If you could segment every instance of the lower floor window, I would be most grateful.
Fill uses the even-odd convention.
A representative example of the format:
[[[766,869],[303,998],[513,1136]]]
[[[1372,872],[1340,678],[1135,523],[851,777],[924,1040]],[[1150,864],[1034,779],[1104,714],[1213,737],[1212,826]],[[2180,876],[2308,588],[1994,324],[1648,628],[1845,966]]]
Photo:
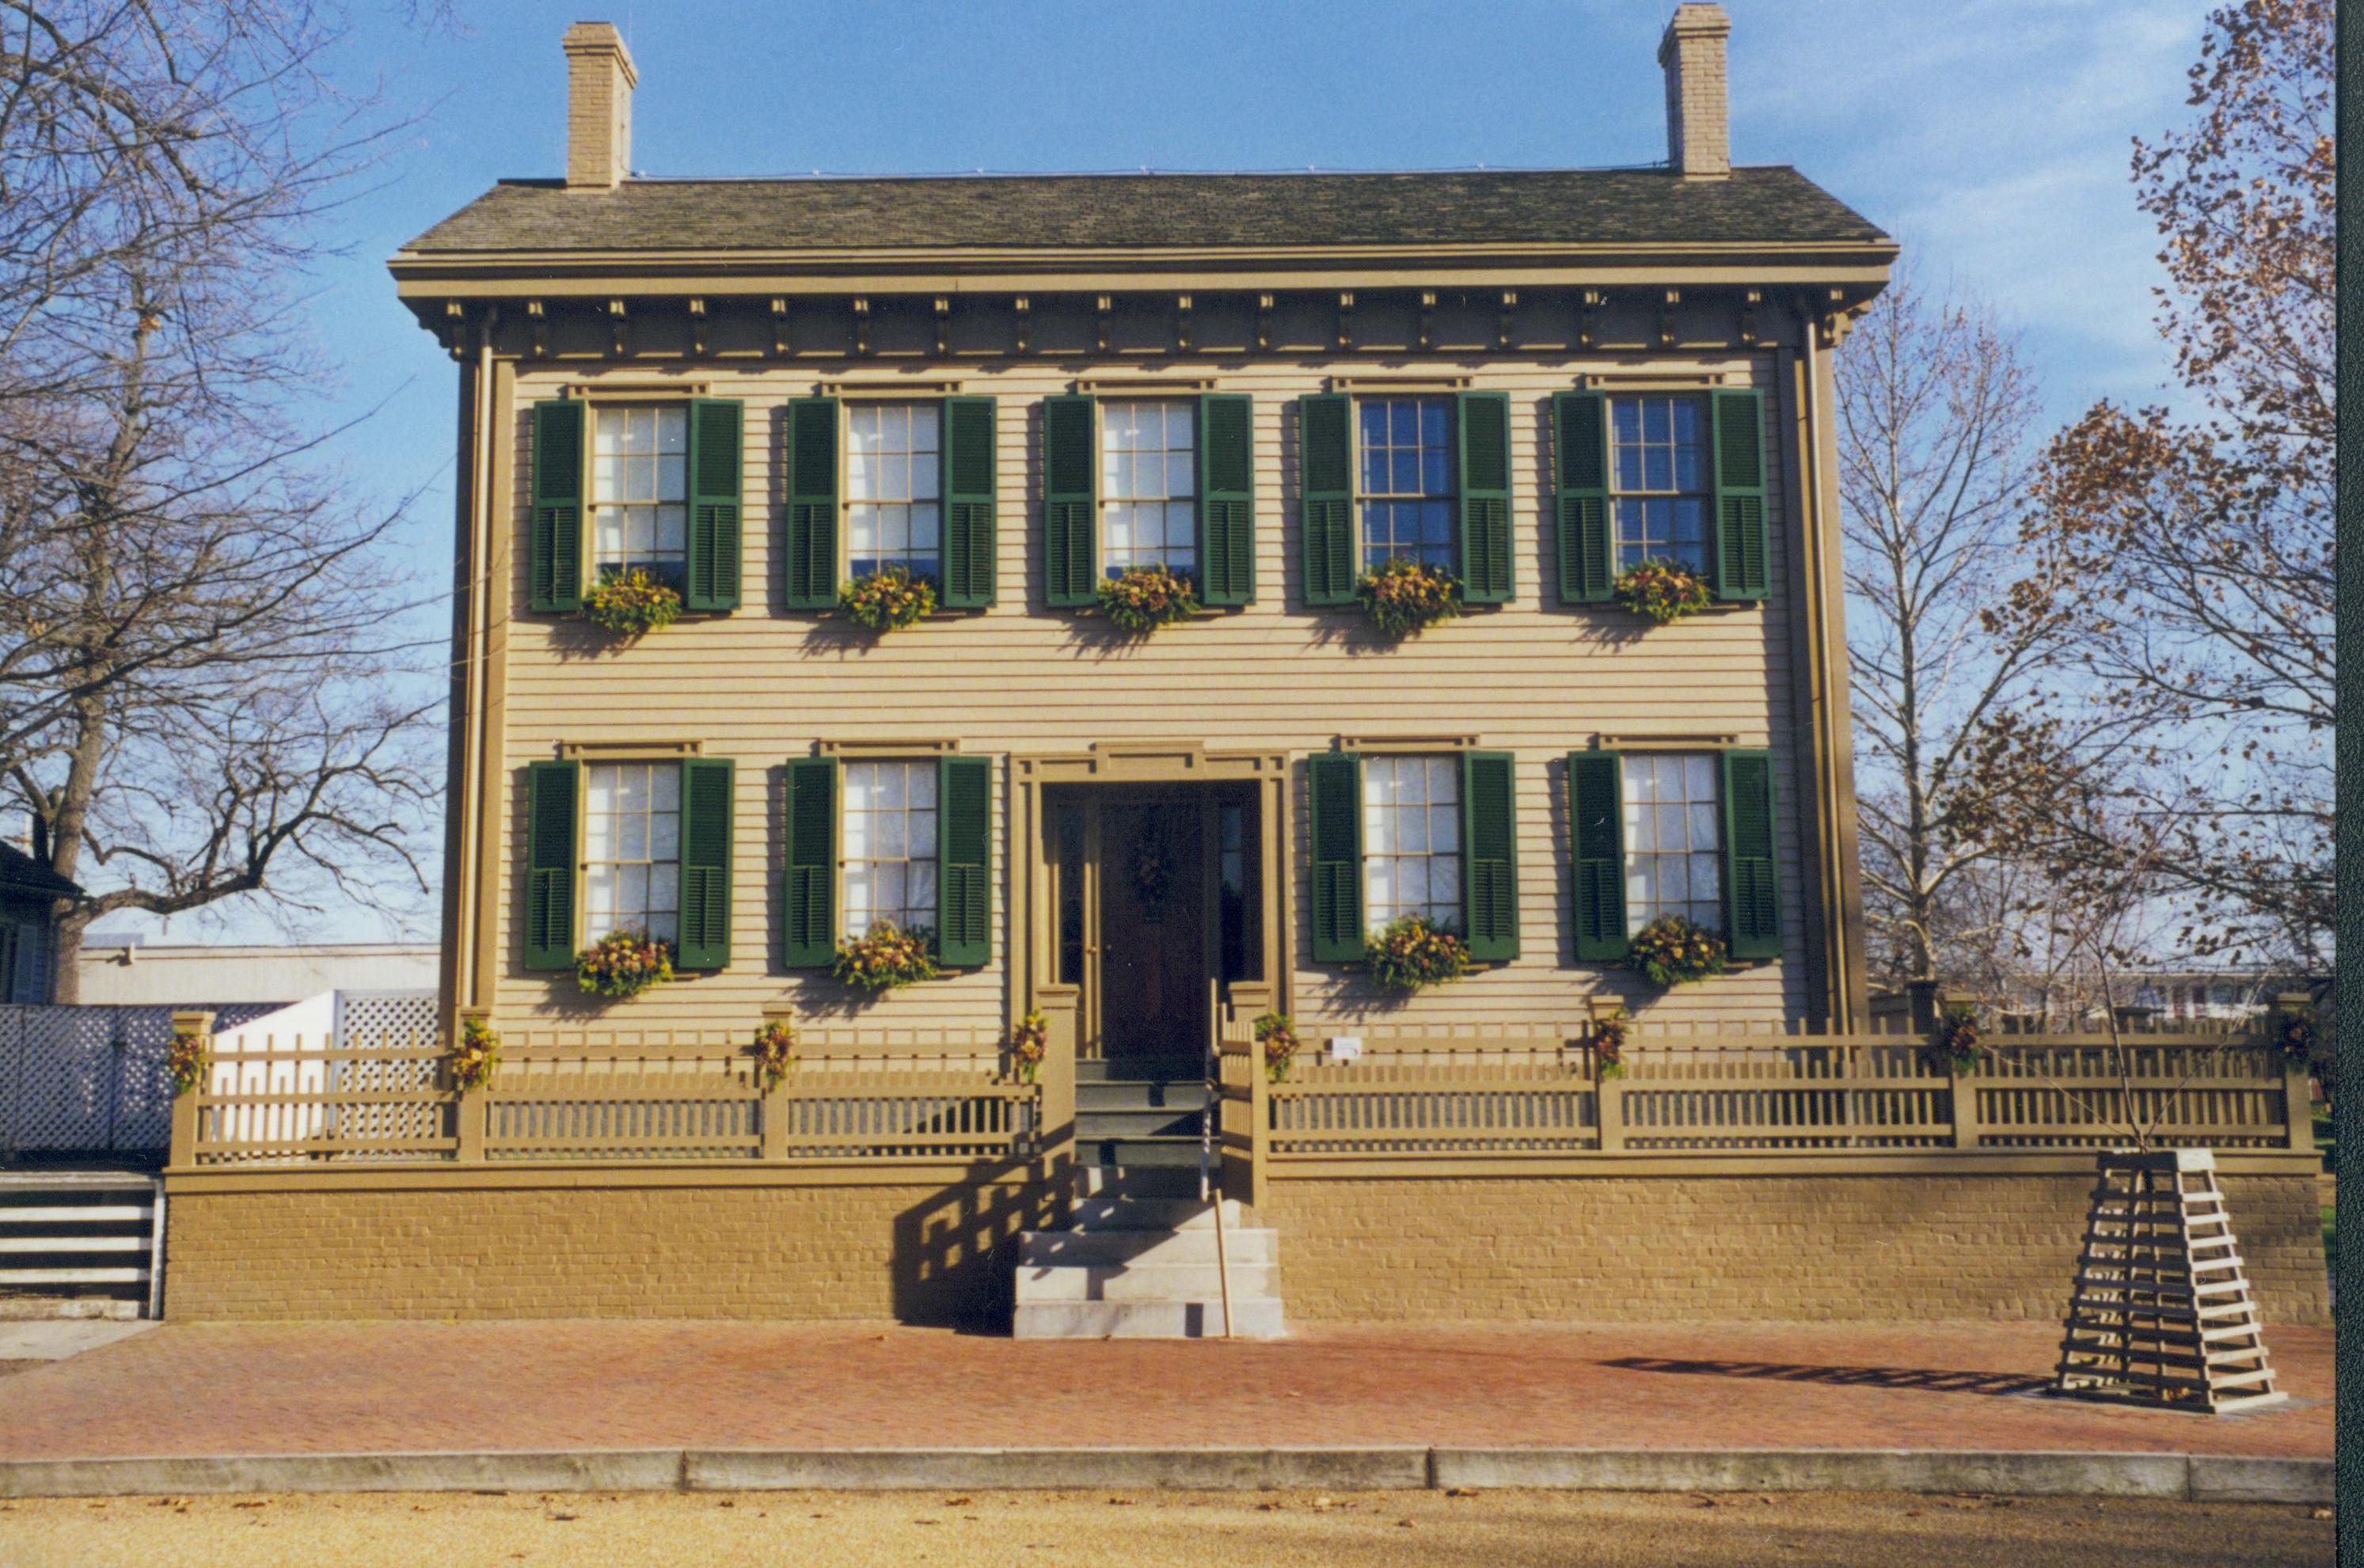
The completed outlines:
[[[1452,756],[1366,758],[1363,772],[1365,902],[1366,925],[1374,932],[1406,916],[1418,916],[1437,925],[1457,928],[1461,913],[1460,760]]]
[[[660,941],[679,942],[680,764],[668,762],[590,764],[585,771],[584,941],[587,944],[619,929],[640,929]]]
[[[1665,915],[1679,915],[1712,930],[1722,926],[1722,846],[1715,757],[1711,754],[1627,755],[1622,765],[1627,924],[1629,935]]]
[[[844,768],[843,834],[845,934],[859,938],[881,920],[905,930],[933,929],[938,918],[937,870],[937,762],[848,762]]]

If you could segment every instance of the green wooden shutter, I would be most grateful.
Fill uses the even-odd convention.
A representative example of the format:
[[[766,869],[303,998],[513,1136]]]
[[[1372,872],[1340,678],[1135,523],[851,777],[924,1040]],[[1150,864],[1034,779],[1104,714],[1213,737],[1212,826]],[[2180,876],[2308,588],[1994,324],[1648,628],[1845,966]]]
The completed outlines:
[[[787,773],[784,962],[787,968],[827,968],[835,958],[838,843],[838,765],[834,757],[791,761]]]
[[[585,406],[581,401],[555,400],[534,404],[532,496],[529,531],[529,588],[530,610],[547,613],[571,613],[580,610],[585,466]]]
[[[1202,395],[1199,405],[1197,545],[1200,599],[1210,606],[1243,606],[1254,601],[1255,539],[1253,488],[1253,401],[1246,395]]]
[[[1043,403],[1044,539],[1043,578],[1046,604],[1063,608],[1095,605],[1099,576],[1097,502],[1098,459],[1096,403],[1088,395],[1047,397]]]
[[[735,766],[730,760],[686,759],[682,765],[679,886],[680,908],[676,966],[686,970],[719,970],[728,967],[730,956],[732,831]]]
[[[1338,752],[1315,755],[1308,761],[1312,960],[1319,962],[1356,962],[1366,955],[1362,909],[1362,769],[1358,754]]]
[[[575,947],[574,903],[578,850],[578,803],[582,767],[574,761],[532,762],[528,769],[528,839],[524,967],[532,972],[573,969]]]
[[[939,760],[938,889],[939,909],[936,934],[938,961],[947,966],[978,966],[990,960],[992,762],[983,757],[945,756]]]
[[[1299,478],[1305,603],[1310,606],[1353,604],[1358,577],[1353,509],[1354,490],[1353,416],[1351,396],[1344,394],[1322,394],[1299,397]]]
[[[794,401],[788,405],[788,500],[786,545],[786,604],[793,609],[824,609],[834,606],[839,589],[839,405],[834,398],[814,397]]]
[[[1469,751],[1460,759],[1464,873],[1461,884],[1464,932],[1473,959],[1482,962],[1507,962],[1519,956],[1515,803],[1515,760],[1510,752]]]
[[[743,405],[737,400],[695,399],[689,404],[687,457],[688,487],[685,607],[692,611],[712,612],[733,610],[740,605],[742,468]]]
[[[1767,536],[1761,396],[1754,390],[1718,391],[1712,395],[1716,566],[1713,588],[1718,598],[1745,600],[1766,598],[1769,581]]]
[[[1565,392],[1554,395],[1553,408],[1556,450],[1556,523],[1560,598],[1564,604],[1605,602],[1611,598],[1616,570],[1612,514],[1608,484],[1607,398],[1599,393]]]
[[[1624,902],[1622,776],[1620,759],[1613,751],[1572,752],[1567,760],[1577,957],[1582,961],[1611,962],[1624,959],[1630,951]]]
[[[1511,416],[1508,395],[1500,393],[1462,393],[1457,399],[1459,501],[1459,547],[1464,601],[1471,603],[1508,603],[1512,595],[1514,584],[1511,513]]]
[[[1779,958],[1781,946],[1772,757],[1763,750],[1733,750],[1722,753],[1725,896],[1728,942],[1733,957],[1742,959]]]
[[[982,609],[997,602],[997,511],[996,402],[989,396],[944,397],[941,410],[942,603],[951,609]]]

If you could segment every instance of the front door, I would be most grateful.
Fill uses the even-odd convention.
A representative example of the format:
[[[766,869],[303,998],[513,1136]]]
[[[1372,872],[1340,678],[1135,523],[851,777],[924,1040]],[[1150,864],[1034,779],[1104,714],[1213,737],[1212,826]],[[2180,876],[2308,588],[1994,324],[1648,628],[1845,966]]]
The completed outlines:
[[[1215,935],[1208,893],[1207,823],[1213,804],[1200,791],[1127,792],[1098,802],[1098,1014],[1100,1054],[1111,1058],[1199,1058],[1208,1048],[1209,994]]]

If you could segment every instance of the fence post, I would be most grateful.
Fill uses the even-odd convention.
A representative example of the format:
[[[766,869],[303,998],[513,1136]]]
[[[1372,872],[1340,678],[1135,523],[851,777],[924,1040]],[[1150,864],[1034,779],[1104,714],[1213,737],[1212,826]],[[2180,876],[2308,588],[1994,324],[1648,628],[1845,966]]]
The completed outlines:
[[[1975,1069],[1967,1072],[1958,1065],[1948,1051],[1946,1067],[1950,1086],[1954,1147],[1958,1150],[1975,1150],[1980,1147],[1981,1129]],[[1949,1014],[1975,1009],[1976,996],[1959,989],[1938,992],[1931,982],[1932,999],[1928,1021],[1921,1032],[1933,1036],[1939,1023]]]
[[[1261,1209],[1266,1202],[1266,1185],[1268,1178],[1271,1111],[1270,1079],[1259,1052],[1247,1058],[1251,1137],[1249,1207]]]
[[[455,1161],[464,1163],[481,1162],[485,1159],[486,1097],[485,1085],[464,1090],[450,1081],[447,1069],[447,1081],[453,1096]],[[463,1028],[469,1021],[489,1024],[489,1011],[485,1009],[465,1009],[459,1014],[459,1025]]]
[[[2312,1151],[2315,1150],[2310,1087],[2311,1062],[2308,1057],[2292,1058],[2283,1051],[2286,1144],[2292,1150]],[[2279,1051],[2282,1051],[2281,1040],[2285,1018],[2295,1017],[2312,1021],[2314,1009],[2313,997],[2305,992],[2278,994],[2273,999],[2268,1021],[2269,1043]]]
[[[1070,995],[1040,998],[1045,1024],[1044,1056],[1035,1074],[1039,1096],[1037,1138],[1039,1156],[1049,1162],[1072,1154],[1075,1133],[1076,1093],[1076,1058],[1080,1029],[1077,1005]]]
[[[1625,1125],[1622,1078],[1612,1078],[1603,1072],[1599,1057],[1589,1052],[1593,1067],[1599,1150],[1604,1153],[1622,1151],[1625,1142]],[[1588,999],[1588,1008],[1594,1024],[1624,1012],[1622,999],[1596,995]]]
[[[798,1069],[792,1060],[787,1072],[773,1081],[758,1084],[759,1159],[767,1162],[785,1159],[787,1143],[789,1082]],[[763,1024],[785,1023],[794,1027],[794,1009],[788,1006],[772,1005],[762,1008]]]
[[[204,1059],[208,1064],[187,1092],[175,1094],[172,1106],[168,1166],[184,1167],[195,1164],[198,1128],[198,1096],[209,1091],[210,1058],[216,1014],[209,1010],[173,1011],[170,1021],[173,1036],[188,1035],[200,1040]]]

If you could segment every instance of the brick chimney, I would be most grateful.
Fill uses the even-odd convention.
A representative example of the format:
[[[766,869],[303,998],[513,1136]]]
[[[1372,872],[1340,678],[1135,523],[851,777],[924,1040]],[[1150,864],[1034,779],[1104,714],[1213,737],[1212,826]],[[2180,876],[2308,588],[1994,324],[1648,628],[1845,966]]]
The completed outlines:
[[[607,22],[579,22],[567,28],[562,42],[568,62],[568,140],[565,186],[570,189],[608,190],[630,176],[630,97],[638,78],[632,60],[617,28]]]
[[[1665,77],[1669,165],[1684,178],[1726,178],[1731,172],[1726,75],[1726,42],[1731,26],[1727,13],[1717,4],[1687,3],[1678,5],[1664,34],[1657,57]]]

